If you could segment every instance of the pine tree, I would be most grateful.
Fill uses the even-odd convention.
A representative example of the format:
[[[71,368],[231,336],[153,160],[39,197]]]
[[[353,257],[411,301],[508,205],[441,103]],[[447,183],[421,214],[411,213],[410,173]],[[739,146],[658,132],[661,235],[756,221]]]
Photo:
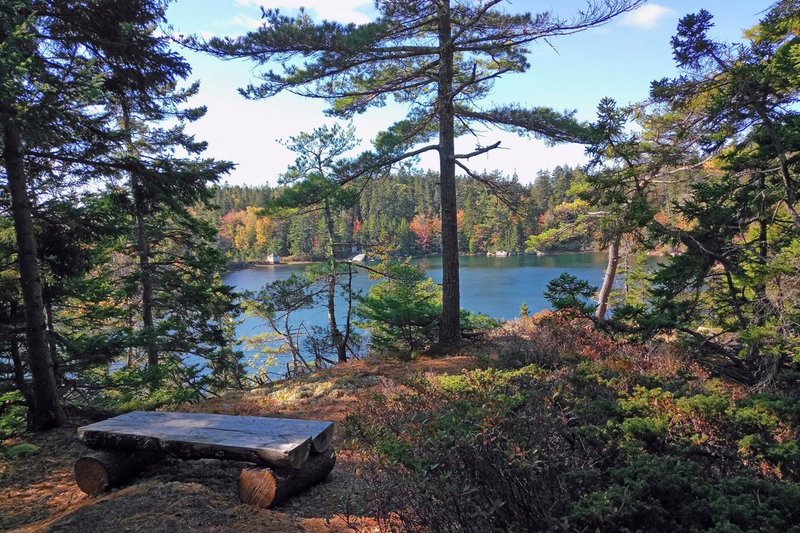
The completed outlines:
[[[352,127],[345,128],[335,125],[331,127],[323,126],[310,133],[302,133],[289,139],[286,146],[297,155],[295,162],[280,179],[281,184],[290,185],[270,204],[282,208],[297,209],[302,217],[311,209],[321,211],[326,236],[325,255],[328,270],[320,273],[327,281],[327,296],[326,303],[328,314],[329,332],[339,362],[346,361],[349,340],[351,336],[349,315],[346,321],[348,327],[343,331],[337,323],[335,300],[338,272],[336,234],[334,228],[335,211],[351,207],[358,198],[358,189],[340,185],[336,168],[344,154],[355,147],[357,143]]]
[[[208,44],[190,43],[215,55],[230,58],[249,58],[264,66],[278,65],[284,72],[267,71],[261,75],[262,83],[245,88],[242,93],[251,98],[264,98],[286,91],[331,101],[330,114],[347,117],[384,103],[389,96],[409,107],[408,116],[377,137],[375,151],[359,158],[349,175],[361,175],[429,151],[438,151],[442,226],[443,270],[443,305],[439,332],[441,345],[452,345],[460,339],[459,269],[456,197],[456,168],[475,178],[486,180],[466,167],[465,160],[496,148],[500,143],[478,147],[471,153],[456,154],[454,138],[465,132],[470,123],[490,124],[540,136],[554,142],[583,140],[589,134],[569,115],[542,108],[526,109],[515,105],[481,109],[475,104],[490,92],[493,81],[507,73],[526,71],[529,65],[525,57],[527,45],[537,40],[573,33],[600,24],[639,5],[639,0],[608,0],[590,5],[573,20],[563,20],[548,12],[535,15],[506,13],[500,8],[501,0],[468,1],[432,0],[396,1],[380,0],[375,3],[380,16],[373,22],[361,25],[343,25],[326,21],[316,24],[303,12],[297,17],[285,17],[275,10],[263,10],[264,26],[238,39],[213,39]]]

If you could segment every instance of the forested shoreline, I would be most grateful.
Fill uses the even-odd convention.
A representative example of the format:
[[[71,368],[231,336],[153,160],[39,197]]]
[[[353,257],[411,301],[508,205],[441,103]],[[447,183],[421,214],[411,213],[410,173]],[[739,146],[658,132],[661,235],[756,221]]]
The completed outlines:
[[[570,213],[553,214],[553,210],[575,199],[569,190],[584,180],[582,172],[565,165],[550,172],[542,170],[530,184],[523,184],[516,178],[497,177],[494,184],[504,192],[502,199],[484,185],[467,177],[458,178],[459,253],[483,254],[501,251],[518,254],[540,251],[577,251],[591,249],[597,245],[589,234],[546,245],[540,250],[531,249],[527,239],[546,230],[559,215],[563,221],[569,221]],[[441,221],[437,214],[441,209],[436,186],[437,176],[431,172],[409,172],[370,181],[360,191],[355,204],[334,214],[337,258],[348,258],[363,251],[379,255],[385,251],[400,257],[441,254]],[[294,213],[270,206],[270,202],[279,197],[285,187],[267,185],[256,187],[224,185],[215,189],[214,210],[209,214],[217,220],[219,248],[234,262],[265,262],[268,255],[273,254],[299,261],[318,260],[325,257],[324,243],[313,238],[323,233],[321,213],[313,210]]]

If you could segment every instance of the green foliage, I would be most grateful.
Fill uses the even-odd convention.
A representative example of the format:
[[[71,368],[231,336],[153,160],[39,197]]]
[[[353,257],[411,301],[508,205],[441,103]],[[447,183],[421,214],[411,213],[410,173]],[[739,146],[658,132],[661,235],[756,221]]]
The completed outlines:
[[[224,186],[216,190],[215,204],[219,208],[205,214],[216,222],[220,235],[218,245],[231,261],[264,262],[271,253],[303,260],[325,260],[328,256],[326,239],[314,237],[327,233],[323,197],[330,192],[329,205],[333,226],[336,258],[353,257],[352,245],[358,250],[377,243],[390,250],[394,258],[441,253],[440,195],[436,188],[439,178],[435,173],[406,168],[387,177],[341,187],[327,180],[322,184],[318,174],[309,174],[308,180],[292,181],[290,188],[265,185],[257,187]],[[540,204],[547,205],[548,198],[539,198],[535,185],[520,183],[516,179],[497,175],[492,177],[496,192],[467,177],[458,177],[457,206],[459,217],[459,251],[480,254],[502,250],[514,253],[524,253],[527,239],[538,228],[538,218],[544,211]],[[552,172],[541,173],[542,178],[565,186],[577,179],[579,172],[569,167],[559,167]],[[558,242],[542,249],[577,250],[591,245],[586,234],[566,242]],[[424,245],[408,227],[416,220],[428,221],[431,236]],[[337,243],[351,243],[347,247]]]
[[[537,366],[510,371],[493,370],[466,372],[461,376],[441,378],[436,385],[420,381],[404,383],[407,392],[391,400],[381,399],[379,406],[348,420],[348,430],[362,435],[382,468],[393,472],[392,484],[395,495],[382,492],[372,495],[375,506],[401,496],[414,510],[414,514],[399,512],[403,522],[412,530],[425,527],[440,531],[456,530],[460,528],[479,530],[543,530],[575,483],[571,480],[565,483],[559,475],[568,473],[569,467],[559,456],[571,456],[566,427],[547,398],[549,390],[538,381],[543,372]],[[376,508],[381,513],[389,508]]]
[[[231,348],[229,322],[237,310],[232,290],[220,282],[225,259],[216,249],[216,234],[210,222],[195,215],[210,197],[209,186],[230,170],[233,164],[202,157],[206,145],[185,131],[188,124],[203,117],[206,108],[186,106],[199,90],[197,83],[184,83],[190,72],[188,61],[169,47],[170,39],[156,29],[164,22],[168,2],[150,0],[67,2],[14,0],[0,9],[0,101],[3,135],[3,151],[22,157],[17,168],[4,159],[1,173],[15,199],[9,204],[27,206],[31,211],[4,215],[1,252],[4,281],[14,278],[14,284],[0,288],[0,316],[6,332],[0,347],[4,386],[18,387],[25,380],[33,429],[47,424],[35,423],[40,411],[51,418],[59,410],[41,393],[53,383],[63,387],[51,396],[59,400],[139,407],[173,404],[238,385],[242,372],[238,353]],[[4,422],[16,419],[16,406],[3,410]],[[14,224],[19,241],[11,243],[5,231]],[[25,323],[25,316],[46,318],[46,325]],[[165,381],[148,383],[151,392],[139,392],[145,378]],[[164,371],[144,371],[145,365],[156,366],[162,361]]]
[[[604,342],[602,332],[582,329],[586,319],[569,320],[558,314],[546,314],[520,320],[513,330],[521,346],[552,338],[562,341],[552,345],[552,352],[573,353],[573,357],[550,358],[547,366],[531,365],[510,369],[491,368],[426,379],[421,377],[403,382],[402,392],[377,399],[348,421],[347,431],[361,439],[377,466],[366,477],[374,482],[371,511],[388,524],[399,518],[407,529],[511,531],[540,530],[707,530],[711,531],[792,530],[800,495],[797,436],[800,431],[800,403],[793,388],[758,395],[722,380],[710,378],[697,366],[671,352],[675,347]],[[399,510],[393,503],[400,497],[408,505]]]
[[[585,315],[590,315],[596,306],[588,301],[593,297],[597,291],[597,287],[592,286],[586,281],[580,279],[564,271],[560,276],[549,281],[544,293],[545,298],[550,302],[554,310],[564,310],[569,309]]]
[[[572,526],[579,529],[622,530],[697,530],[720,531],[785,530],[793,526],[790,518],[792,511],[800,502],[800,487],[794,484],[741,476],[735,476],[721,480],[714,479],[700,466],[692,461],[671,457],[644,457],[624,466],[610,470],[613,481],[608,487],[584,496],[571,511],[569,521]]]
[[[263,320],[270,330],[271,334],[257,336],[249,339],[251,345],[259,348],[263,355],[287,354],[291,356],[293,373],[301,373],[312,369],[302,354],[299,340],[301,336],[301,327],[296,325],[292,317],[296,312],[313,307],[318,300],[319,290],[314,288],[314,280],[306,276],[299,276],[293,273],[288,278],[265,284],[259,291],[246,293],[244,304],[245,312]]]
[[[21,392],[16,390],[0,395],[0,440],[18,434],[26,429],[27,408],[24,404],[24,398]]]
[[[370,333],[370,345],[376,350],[387,353],[397,351],[403,354],[411,354],[429,347],[436,339],[438,318],[441,308],[441,289],[426,276],[424,270],[419,266],[406,261],[402,263],[389,262],[382,265],[386,278],[373,285],[367,295],[359,298],[355,314],[362,319],[361,323]]]
[[[90,405],[106,408],[113,411],[124,412],[136,410],[152,410],[163,407],[174,407],[187,403],[195,403],[203,398],[207,390],[213,386],[213,376],[207,372],[201,372],[199,365],[190,365],[178,358],[167,358],[156,367],[128,366],[111,371],[99,367],[84,373],[92,394]],[[160,383],[157,388],[150,387],[151,383]]]
[[[466,333],[473,333],[478,334],[495,329],[501,325],[500,321],[481,313],[473,313],[463,309],[461,311],[460,323],[462,331]]]
[[[796,361],[798,342],[796,294],[799,227],[797,165],[794,157],[798,128],[798,111],[794,104],[800,94],[799,77],[787,67],[800,49],[796,34],[797,10],[785,2],[776,2],[753,29],[749,30],[744,44],[732,46],[712,39],[713,16],[705,9],[682,18],[672,42],[674,57],[686,75],[653,83],[652,95],[660,116],[654,121],[680,143],[673,166],[693,165],[699,154],[708,158],[701,171],[687,174],[690,179],[683,195],[670,208],[680,219],[652,221],[648,229],[657,239],[681,250],[679,255],[661,266],[655,274],[649,305],[642,307],[639,319],[648,336],[659,330],[682,330],[704,355],[713,352],[742,360],[747,381],[768,384],[780,370]]]

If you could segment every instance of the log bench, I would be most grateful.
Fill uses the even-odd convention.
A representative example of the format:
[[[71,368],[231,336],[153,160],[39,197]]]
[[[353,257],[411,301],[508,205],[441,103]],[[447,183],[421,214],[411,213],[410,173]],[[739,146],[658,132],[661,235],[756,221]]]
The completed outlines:
[[[79,458],[75,465],[76,482],[81,490],[92,497],[110,488],[124,484],[148,465],[168,455],[186,459],[210,458],[243,461],[255,464],[242,469],[239,479],[239,496],[243,502],[268,508],[324,479],[335,465],[335,455],[331,443],[334,423],[322,421],[197,413],[145,412],[136,411],[79,428],[78,436],[92,451]]]

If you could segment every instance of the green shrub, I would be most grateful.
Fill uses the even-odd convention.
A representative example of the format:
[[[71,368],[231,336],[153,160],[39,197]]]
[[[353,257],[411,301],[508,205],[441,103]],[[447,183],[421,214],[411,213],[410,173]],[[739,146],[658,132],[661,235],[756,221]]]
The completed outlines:
[[[709,419],[718,419],[724,415],[731,405],[730,397],[713,394],[709,395],[705,394],[698,394],[681,398],[676,401],[676,406],[678,410],[692,415]]]
[[[551,304],[554,310],[573,310],[584,315],[591,315],[597,306],[590,301],[598,291],[597,287],[564,271],[560,276],[549,281],[543,295]]]
[[[355,313],[361,320],[359,324],[370,331],[370,347],[381,353],[391,353],[407,358],[434,345],[438,337],[438,322],[442,307],[441,287],[428,277],[422,267],[406,261],[401,263],[392,262],[383,264],[385,278],[372,286],[366,296],[359,297]],[[460,323],[463,334],[470,336],[478,336],[499,326],[499,321],[481,313],[472,313],[462,309],[460,315]]]
[[[480,370],[439,378],[433,383],[414,383],[395,398],[373,403],[348,421],[348,433],[360,435],[380,466],[373,479],[388,474],[391,481],[378,485],[373,496],[375,514],[388,524],[399,517],[406,529],[434,531],[526,531],[547,529],[557,524],[571,493],[579,492],[583,467],[598,461],[593,452],[576,445],[575,438],[560,408],[552,400],[552,386],[541,381],[545,373],[540,367],[530,366],[516,370]],[[398,510],[392,501],[403,501],[405,510]]]
[[[669,419],[665,417],[631,417],[624,420],[621,424],[621,428],[627,437],[640,440],[653,447],[658,442],[663,440],[666,436],[667,429],[669,424]]]
[[[617,342],[584,326],[586,320],[568,321],[562,314],[552,313],[520,320],[504,328],[513,338],[502,340],[509,354],[496,360],[502,367],[404,383],[397,396],[366,407],[353,419],[377,465],[372,511],[388,529],[407,531],[529,531],[552,530],[599,531],[795,531],[800,505],[800,448],[798,438],[800,405],[792,387],[749,396],[746,388],[709,377],[706,371],[682,357]],[[531,355],[546,346],[550,357]],[[545,364],[522,364],[533,359]]]
[[[422,268],[407,261],[402,263],[387,263],[382,265],[387,277],[372,286],[367,295],[359,298],[355,311],[362,320],[359,324],[370,331],[370,346],[380,352],[399,351],[408,354],[425,349],[435,342],[437,336],[438,320],[441,309],[441,289],[427,276]]]
[[[718,478],[691,461],[679,458],[646,456],[610,471],[612,482],[605,488],[586,495],[572,507],[569,518],[569,525],[576,529],[611,531],[677,531],[700,530],[731,531],[781,531],[798,530],[793,514],[800,506],[800,486],[779,481],[737,476]]]
[[[24,404],[24,398],[21,392],[17,391],[11,391],[0,395],[0,440],[18,434],[25,430],[26,424],[27,408]]]

